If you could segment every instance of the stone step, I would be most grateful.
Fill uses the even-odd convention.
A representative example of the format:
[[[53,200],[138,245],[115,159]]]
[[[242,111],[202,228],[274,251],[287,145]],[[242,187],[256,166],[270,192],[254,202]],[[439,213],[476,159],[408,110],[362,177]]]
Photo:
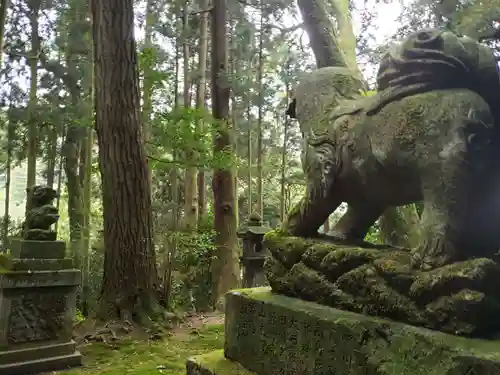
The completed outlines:
[[[78,352],[71,353],[72,354],[29,361],[20,362],[2,365],[0,365],[0,375],[25,375],[38,374],[51,371],[60,371],[65,370],[82,365],[82,355]]]
[[[187,375],[256,375],[255,373],[245,369],[244,367],[237,363],[229,360],[225,358],[223,350],[218,350],[213,352],[188,359],[186,365]]]
[[[4,351],[0,351],[0,365],[25,361],[29,361],[46,358],[72,354],[76,352],[76,343],[72,340],[68,342],[58,343],[48,343],[42,346],[41,344],[24,346]]]
[[[260,375],[331,375],[335,374],[364,375],[370,374],[385,375],[500,375],[500,341],[473,340],[359,314],[339,310],[314,303],[274,294],[267,287],[232,291],[226,295],[225,336],[225,357]]]

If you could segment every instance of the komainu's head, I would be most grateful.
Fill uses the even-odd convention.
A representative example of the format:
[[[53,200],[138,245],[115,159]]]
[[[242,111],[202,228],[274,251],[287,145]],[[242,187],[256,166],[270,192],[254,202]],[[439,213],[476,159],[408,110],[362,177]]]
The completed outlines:
[[[339,103],[345,100],[358,98],[360,93],[365,87],[363,82],[351,71],[347,68],[339,67],[325,67],[303,74],[294,90],[294,99],[290,104],[286,114],[292,118],[296,118],[300,125],[302,132],[306,133],[311,130],[323,130],[329,126],[331,119],[329,115]]]
[[[26,189],[28,194],[31,198],[30,207],[34,208],[35,207],[39,207],[47,204],[51,204],[54,199],[57,198],[57,192],[49,186],[37,185],[30,188]]]

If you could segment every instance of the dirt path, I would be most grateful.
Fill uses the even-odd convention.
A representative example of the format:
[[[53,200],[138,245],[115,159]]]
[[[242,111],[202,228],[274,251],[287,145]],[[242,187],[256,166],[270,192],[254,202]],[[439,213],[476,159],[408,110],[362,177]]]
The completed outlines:
[[[197,334],[197,333],[203,326],[207,325],[224,324],[224,313],[206,313],[204,314],[197,314],[189,317],[177,327],[171,331],[171,336],[178,338],[186,337],[193,334]]]

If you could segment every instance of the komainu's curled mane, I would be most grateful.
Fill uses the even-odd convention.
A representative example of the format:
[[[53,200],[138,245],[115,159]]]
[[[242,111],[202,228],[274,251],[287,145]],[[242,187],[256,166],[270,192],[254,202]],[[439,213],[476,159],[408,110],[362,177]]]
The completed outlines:
[[[406,38],[403,43],[392,46],[382,58],[377,76],[377,84],[379,95],[378,101],[372,107],[367,109],[368,114],[374,114],[389,102],[400,99],[406,96],[441,89],[469,89],[477,93],[493,107],[499,92],[500,84],[496,59],[489,48],[468,37],[458,37],[450,32],[443,32],[432,30],[422,30]]]

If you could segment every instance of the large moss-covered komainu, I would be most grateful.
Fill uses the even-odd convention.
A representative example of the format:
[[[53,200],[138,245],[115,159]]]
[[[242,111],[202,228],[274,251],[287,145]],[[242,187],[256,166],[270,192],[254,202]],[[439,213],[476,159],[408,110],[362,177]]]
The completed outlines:
[[[324,68],[305,76],[296,88],[294,102],[287,112],[298,119],[304,136],[303,165],[308,177],[306,195],[289,214],[281,229],[265,236],[271,256],[266,265],[268,278],[273,291],[354,311],[383,316],[413,324],[467,336],[481,336],[500,330],[500,269],[495,256],[500,246],[500,81],[496,59],[490,49],[469,38],[438,30],[420,30],[391,48],[382,59],[377,77],[378,89],[376,96],[364,97],[357,95],[363,85],[344,68]],[[387,207],[408,204],[423,200],[424,208],[421,220],[421,243],[416,249],[366,248],[363,241],[366,233]],[[317,237],[317,229],[342,202],[348,203],[348,210],[332,230],[333,244]]]

